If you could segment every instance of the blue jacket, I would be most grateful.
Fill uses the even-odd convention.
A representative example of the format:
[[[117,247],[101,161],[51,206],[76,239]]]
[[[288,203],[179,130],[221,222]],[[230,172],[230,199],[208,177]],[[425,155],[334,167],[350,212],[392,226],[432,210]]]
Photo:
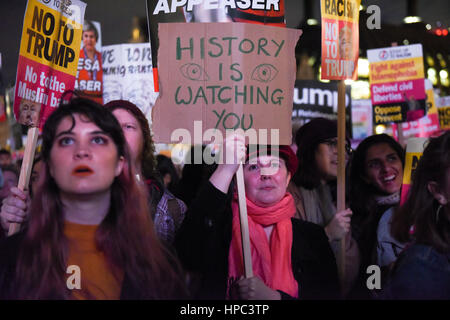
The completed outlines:
[[[404,250],[397,260],[390,278],[382,289],[381,296],[382,299],[402,299],[411,300],[416,299],[431,300],[450,299],[450,253],[444,254],[440,253],[433,248],[429,246],[421,244],[414,244]]]

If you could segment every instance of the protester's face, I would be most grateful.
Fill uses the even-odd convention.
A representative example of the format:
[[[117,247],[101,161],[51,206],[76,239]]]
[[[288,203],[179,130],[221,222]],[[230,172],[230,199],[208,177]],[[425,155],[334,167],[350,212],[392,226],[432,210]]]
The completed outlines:
[[[349,28],[343,28],[339,34],[339,42],[340,58],[343,59],[351,59],[353,42],[352,35],[352,34]]]
[[[132,161],[132,163],[137,164],[141,162],[144,144],[142,129],[137,119],[128,111],[124,109],[114,109],[113,113],[122,127],[129,149]]]
[[[330,181],[335,180],[337,176],[338,164],[338,140],[335,136],[335,138],[329,138],[318,144],[315,151],[315,156],[316,166],[322,182],[326,182]],[[347,141],[345,144],[345,160],[346,162],[351,151],[351,147]]]
[[[121,173],[124,161],[123,158],[118,156],[117,148],[113,140],[95,124],[88,119],[84,115],[74,114],[75,124],[72,130],[72,119],[68,116],[61,121],[57,128],[55,137],[50,154],[49,166],[51,175],[54,179],[60,190],[61,194],[70,195],[80,195],[108,193],[115,177]]]
[[[400,158],[396,152],[386,143],[380,143],[372,146],[367,150],[365,164],[365,178],[366,182],[375,187],[381,194],[392,194],[399,191],[402,185],[403,173],[403,166]]]
[[[97,42],[96,40],[94,31],[90,30],[88,31],[84,31],[82,36],[83,40],[83,46],[88,50],[94,50]]]
[[[337,169],[338,161],[337,148],[333,146],[326,143],[320,143],[317,147],[315,152],[315,156],[316,164],[321,180],[326,181],[330,181],[336,179],[337,175]]]
[[[20,112],[19,123],[20,123],[24,125],[36,127],[38,125],[40,109],[41,109],[41,105],[38,103],[33,102],[29,101],[23,100],[22,101],[20,105]]]
[[[246,197],[255,204],[261,207],[269,207],[279,202],[284,197],[290,179],[290,175],[287,170],[284,160],[274,156],[260,156],[255,161],[251,161],[244,166],[244,176]]]
[[[10,165],[12,162],[12,160],[11,155],[7,154],[0,154],[0,166]]]
[[[30,180],[31,188],[33,191],[33,193],[36,193],[38,189],[38,183],[40,175],[41,170],[43,165],[42,166],[42,161],[37,161],[39,162],[34,163],[33,168],[31,174]]]
[[[4,183],[2,188],[0,188],[0,199],[3,199],[7,197],[10,193],[10,189],[13,187],[17,186],[18,182],[18,178],[16,174],[15,173],[8,170],[2,171],[3,175]]]

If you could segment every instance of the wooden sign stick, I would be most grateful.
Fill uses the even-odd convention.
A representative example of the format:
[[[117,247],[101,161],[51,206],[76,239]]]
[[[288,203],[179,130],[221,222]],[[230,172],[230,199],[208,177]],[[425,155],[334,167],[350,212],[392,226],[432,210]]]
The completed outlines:
[[[345,136],[345,128],[346,124],[345,117],[345,83],[343,79],[338,82],[338,153],[338,163],[337,186],[337,211],[339,212],[346,209],[345,206],[345,146],[346,141]],[[345,250],[346,246],[345,235],[341,242],[340,259],[339,264],[339,268],[341,283],[344,284],[346,275],[345,272],[345,267],[346,263],[345,258]]]
[[[249,232],[247,211],[245,191],[245,187],[243,173],[243,166],[242,161],[239,165],[238,171],[236,173],[236,177],[237,183],[240,217],[240,224],[243,256],[245,277],[248,278],[253,277],[252,263],[250,242],[249,237]]]
[[[39,128],[35,127],[28,128],[27,137],[27,141],[25,147],[24,156],[19,177],[18,188],[23,191],[28,190],[29,182],[31,174],[33,164],[37,141],[39,134]],[[20,224],[16,223],[11,223],[8,232],[8,237],[18,232],[20,228]]]

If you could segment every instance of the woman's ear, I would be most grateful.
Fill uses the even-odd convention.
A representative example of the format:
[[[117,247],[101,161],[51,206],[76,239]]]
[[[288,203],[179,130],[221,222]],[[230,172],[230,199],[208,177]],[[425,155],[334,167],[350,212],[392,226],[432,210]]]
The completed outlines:
[[[433,181],[429,181],[431,182],[428,182],[427,187],[428,190],[437,201],[442,205],[446,205],[448,202],[448,201],[444,193],[442,193],[441,189],[437,182]]]
[[[119,176],[123,169],[125,160],[123,156],[120,156],[116,167],[115,174],[116,177]]]
[[[291,178],[291,174],[292,173],[288,172],[287,177],[286,186],[288,186]]]

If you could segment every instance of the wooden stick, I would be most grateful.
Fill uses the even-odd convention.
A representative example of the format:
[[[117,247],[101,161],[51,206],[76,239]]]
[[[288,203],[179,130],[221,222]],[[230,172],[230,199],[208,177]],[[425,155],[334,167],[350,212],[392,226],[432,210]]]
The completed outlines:
[[[39,136],[39,128],[35,127],[28,128],[27,137],[27,141],[25,147],[24,156],[22,164],[19,178],[18,187],[20,190],[24,191],[28,190],[28,187],[32,169],[38,136]],[[11,223],[8,232],[8,237],[18,232],[20,228],[20,224],[16,223]]]
[[[243,254],[244,268],[245,277],[248,278],[253,277],[252,263],[250,242],[249,237],[249,232],[247,211],[244,180],[243,173],[243,166],[241,162],[238,169],[236,173],[237,186],[240,212],[240,223]]]
[[[400,145],[404,148],[406,148],[406,144],[404,135],[403,130],[403,123],[397,123],[397,129],[398,141]]]
[[[338,163],[337,186],[337,211],[339,212],[346,209],[345,208],[345,145],[346,141],[345,136],[345,128],[346,124],[345,113],[346,113],[345,106],[345,83],[343,79],[338,82],[338,153]],[[345,258],[345,254],[346,242],[344,237],[341,241],[340,259],[339,264],[339,268],[341,283],[344,284],[346,276],[345,271],[345,267],[346,263]]]

